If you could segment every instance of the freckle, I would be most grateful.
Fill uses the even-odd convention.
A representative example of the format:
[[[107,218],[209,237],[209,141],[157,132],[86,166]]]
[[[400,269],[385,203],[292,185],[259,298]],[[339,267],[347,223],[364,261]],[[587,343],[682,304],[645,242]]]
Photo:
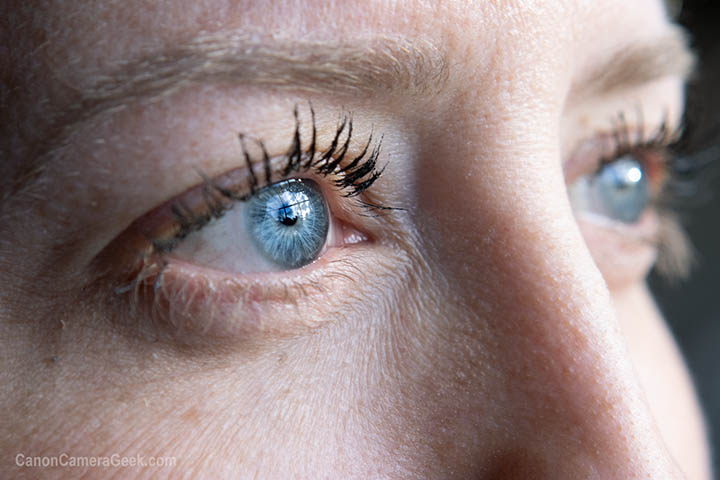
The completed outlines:
[[[182,419],[187,421],[197,426],[200,422],[198,412],[196,408],[192,407],[184,413],[181,417]]]

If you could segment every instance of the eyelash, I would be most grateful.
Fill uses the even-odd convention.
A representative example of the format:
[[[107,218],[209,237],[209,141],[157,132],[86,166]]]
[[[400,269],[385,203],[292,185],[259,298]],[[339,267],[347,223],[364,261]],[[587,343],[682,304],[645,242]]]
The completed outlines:
[[[642,110],[638,110],[638,123],[640,127],[634,139],[631,140],[632,132],[629,124],[627,121],[625,112],[621,111],[617,113],[617,118],[612,121],[611,136],[614,142],[614,150],[612,154],[602,159],[604,164],[610,162],[614,157],[632,153],[640,149],[665,149],[671,147],[673,143],[673,139],[682,131],[682,125],[673,131],[668,128],[668,121],[666,116],[661,123],[659,128],[648,138],[646,138],[646,133],[644,117]]]
[[[164,277],[168,262],[163,254],[169,252],[185,237],[223,215],[238,201],[246,200],[263,187],[293,174],[312,170],[314,174],[324,177],[332,177],[329,182],[340,190],[343,197],[353,198],[361,209],[374,211],[405,210],[366,202],[358,197],[372,186],[385,170],[377,165],[383,137],[373,146],[372,132],[357,157],[346,160],[353,136],[352,116],[347,114],[340,120],[327,150],[317,150],[317,131],[314,111],[310,105],[312,129],[310,142],[303,146],[298,108],[294,108],[295,125],[290,148],[274,168],[262,141],[240,134],[238,136],[247,177],[244,182],[245,194],[221,186],[221,180],[214,180],[199,172],[205,183],[202,187],[203,205],[200,213],[195,213],[181,202],[175,202],[169,207],[176,220],[175,232],[167,241],[145,237],[142,249],[136,250],[134,265],[114,291],[118,295],[129,294],[131,310],[138,308],[142,298],[149,293],[150,313],[162,320],[166,314],[163,302],[185,310],[194,301],[195,293],[187,291],[185,285],[167,286]],[[708,162],[688,153],[690,133],[686,125],[671,131],[666,118],[658,130],[646,136],[641,111],[638,118],[640,129],[631,131],[624,113],[619,113],[613,124],[610,137],[614,144],[600,161],[598,169],[625,154],[632,154],[645,164],[651,163],[651,155],[657,156],[656,166],[661,169],[666,177],[658,196],[653,202],[653,206],[669,203],[668,187],[677,184],[694,184],[693,176]],[[304,292],[305,284],[288,282],[278,287],[268,287],[270,292],[287,292],[289,288],[298,288]],[[247,147],[249,142],[256,144],[259,155],[252,157]],[[683,192],[694,191],[684,187]],[[351,278],[341,273],[343,279]],[[173,314],[169,312],[171,322]]]
[[[655,268],[660,276],[671,282],[687,277],[693,262],[693,247],[683,228],[680,220],[685,206],[696,206],[702,201],[703,174],[717,157],[716,135],[708,135],[712,139],[708,142],[706,133],[701,137],[692,122],[688,122],[687,111],[679,127],[670,130],[667,115],[662,121],[659,128],[648,137],[644,128],[645,123],[642,111],[638,109],[638,122],[640,129],[633,133],[623,112],[618,113],[616,120],[612,122],[611,137],[613,144],[609,154],[601,158],[595,173],[625,155],[630,155],[640,161],[648,173],[651,183],[650,207],[656,211],[660,221],[660,230],[656,238],[650,240],[658,250]],[[708,144],[703,146],[702,138]]]
[[[638,110],[638,122],[639,128],[636,132],[632,131],[624,112],[619,112],[612,124],[611,134],[612,146],[610,153],[602,157],[596,170],[598,172],[622,156],[629,155],[639,159],[648,172],[652,181],[657,181],[658,172],[664,177],[655,188],[659,187],[653,196],[653,206],[672,210],[681,199],[696,194],[697,174],[701,172],[708,162],[700,160],[700,156],[692,152],[691,138],[694,133],[684,121],[675,129],[669,129],[669,120],[666,115],[657,130],[646,136],[645,122],[642,110]],[[654,161],[649,160],[654,156],[659,158]]]
[[[297,105],[293,110],[295,128],[290,149],[284,156],[284,166],[279,167],[280,176],[273,179],[272,161],[263,142],[240,133],[238,137],[248,177],[247,193],[242,194],[222,186],[218,182],[199,172],[205,183],[202,191],[205,207],[199,214],[179,201],[169,206],[177,224],[175,233],[170,238],[153,240],[152,244],[157,251],[167,253],[173,250],[183,238],[201,229],[212,221],[221,217],[237,202],[246,201],[264,187],[297,174],[313,170],[314,174],[323,177],[334,177],[329,182],[347,198],[353,198],[361,210],[378,212],[402,209],[365,201],[357,197],[369,189],[382,175],[386,165],[379,169],[377,163],[382,145],[382,136],[371,149],[373,138],[372,131],[361,152],[345,163],[353,136],[353,120],[350,114],[343,115],[336,128],[334,136],[327,150],[321,151],[317,150],[317,129],[314,109],[310,106],[312,131],[310,143],[304,149],[300,132],[301,126]],[[255,142],[261,153],[260,160],[252,158],[247,147],[248,140]],[[263,170],[262,181],[258,178],[257,164],[261,164]]]

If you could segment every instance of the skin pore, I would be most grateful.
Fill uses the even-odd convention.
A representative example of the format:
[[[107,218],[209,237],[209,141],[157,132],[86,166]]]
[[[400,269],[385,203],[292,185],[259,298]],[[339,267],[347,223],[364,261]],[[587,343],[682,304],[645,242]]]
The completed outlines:
[[[677,128],[683,107],[683,82],[691,63],[681,35],[668,21],[660,1],[387,1],[353,2],[223,0],[126,2],[5,2],[0,57],[0,94],[11,122],[2,122],[0,178],[0,401],[0,455],[3,470],[18,478],[177,478],[710,478],[708,449],[701,414],[683,361],[643,282],[658,253],[646,233],[655,231],[652,214],[636,225],[612,225],[572,211],[566,184],[593,171],[604,152],[597,139],[611,136],[618,112],[624,112],[630,131],[656,132],[664,121]],[[342,115],[353,117],[348,159],[383,140],[377,163],[384,173],[360,199],[396,209],[369,215],[311,170],[301,173],[319,184],[346,243],[328,249],[315,263],[287,272],[250,271],[233,275],[196,264],[189,249],[172,252],[147,270],[149,281],[133,285],[130,271],[157,236],[167,236],[177,219],[161,213],[172,199],[187,203],[206,178],[250,177],[237,134],[249,139],[247,150],[261,172],[262,144],[272,159],[283,157],[296,137],[306,152],[315,126],[318,153],[329,149]],[[178,461],[171,467],[34,468],[16,465],[19,452],[26,456],[172,456]],[[201,249],[213,239],[200,229],[197,243]]]

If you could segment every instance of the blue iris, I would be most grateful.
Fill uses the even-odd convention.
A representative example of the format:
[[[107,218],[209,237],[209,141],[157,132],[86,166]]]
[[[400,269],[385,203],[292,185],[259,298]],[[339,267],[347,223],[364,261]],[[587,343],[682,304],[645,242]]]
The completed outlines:
[[[326,202],[317,184],[309,179],[290,179],[265,187],[248,200],[249,212],[247,216],[248,230],[255,245],[269,260],[281,267],[289,269],[301,267],[315,260],[320,253],[325,243],[329,228],[329,214]]]
[[[647,178],[641,164],[629,154],[604,166],[591,180],[591,189],[595,210],[611,218],[627,223],[635,223],[639,218],[646,208],[650,200],[650,193]]]

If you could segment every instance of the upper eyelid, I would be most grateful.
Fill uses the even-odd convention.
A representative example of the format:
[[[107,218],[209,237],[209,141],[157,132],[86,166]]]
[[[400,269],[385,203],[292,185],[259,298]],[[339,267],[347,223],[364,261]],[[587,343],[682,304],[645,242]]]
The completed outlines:
[[[68,111],[63,112],[63,127],[43,140],[43,148],[35,157],[24,163],[12,180],[12,195],[30,188],[42,176],[55,148],[66,143],[80,125],[127,106],[128,98],[148,103],[187,86],[209,84],[260,85],[277,90],[283,88],[317,94],[319,84],[325,93],[348,95],[384,91],[424,94],[444,88],[448,78],[447,51],[427,40],[415,39],[411,42],[404,38],[392,36],[376,36],[372,38],[338,44],[304,42],[278,43],[269,38],[258,44],[258,34],[243,34],[233,31],[209,35],[205,32],[187,43],[152,57],[128,60],[113,64],[119,70],[87,75],[95,83],[75,85],[79,99]]]
[[[334,175],[333,186],[345,191],[344,196],[355,197],[369,189],[382,173],[385,167],[378,169],[377,165],[383,138],[374,141],[372,129],[363,145],[362,150],[354,156],[347,157],[353,138],[353,122],[351,113],[343,114],[328,147],[323,150],[318,148],[318,139],[314,108],[309,106],[311,128],[310,141],[303,141],[301,121],[297,105],[293,111],[295,126],[290,147],[283,155],[269,155],[262,140],[240,133],[238,138],[245,165],[213,178],[196,169],[203,183],[193,187],[157,208],[156,211],[168,210],[174,217],[180,227],[173,236],[154,239],[152,243],[157,251],[170,251],[186,235],[201,228],[212,220],[221,217],[236,201],[244,201],[265,186],[288,177],[293,173],[298,174],[310,171],[322,176]],[[397,208],[357,199],[356,203],[362,210],[402,210]],[[205,210],[199,212],[183,203],[183,197],[188,202],[198,203],[200,197],[206,206]],[[254,157],[248,149],[249,139],[258,147]],[[194,195],[195,200],[188,199],[188,195]],[[280,176],[272,176],[274,171]],[[146,235],[152,237],[149,231]]]
[[[424,38],[407,39],[389,35],[378,35],[335,44],[296,41],[280,43],[257,32],[226,31],[210,35],[204,32],[183,45],[174,45],[170,51],[159,52],[143,58],[132,58],[113,63],[113,70],[85,76],[77,85],[79,100],[70,111],[63,112],[64,126],[57,134],[44,139],[45,150],[23,165],[12,180],[12,195],[29,187],[42,175],[45,163],[51,159],[50,150],[55,146],[63,144],[78,124],[117,107],[126,105],[128,96],[138,99],[159,97],[162,91],[171,91],[180,85],[207,83],[212,79],[243,84],[260,84],[276,90],[285,87],[317,93],[320,86],[327,93],[376,94],[380,91],[429,96],[447,88],[452,63],[449,52],[441,45],[436,45]],[[669,25],[666,32],[639,45],[624,45],[605,63],[593,69],[587,77],[574,82],[569,97],[572,101],[622,84],[647,82],[662,75],[675,74],[688,75],[695,66],[694,57],[687,46],[686,36],[679,27]],[[608,70],[619,75],[607,75]],[[633,68],[624,68],[630,62]],[[152,70],[161,72],[153,76]]]
[[[649,121],[640,105],[630,110],[620,110],[615,115],[608,118],[603,127],[595,127],[590,135],[584,135],[575,142],[563,159],[563,167],[566,183],[571,184],[580,176],[596,170],[619,154],[628,153],[642,149],[672,151],[672,146],[678,141],[683,130],[683,125],[681,121],[675,125],[666,108],[660,120]],[[632,112],[634,117],[630,116],[627,112]]]

